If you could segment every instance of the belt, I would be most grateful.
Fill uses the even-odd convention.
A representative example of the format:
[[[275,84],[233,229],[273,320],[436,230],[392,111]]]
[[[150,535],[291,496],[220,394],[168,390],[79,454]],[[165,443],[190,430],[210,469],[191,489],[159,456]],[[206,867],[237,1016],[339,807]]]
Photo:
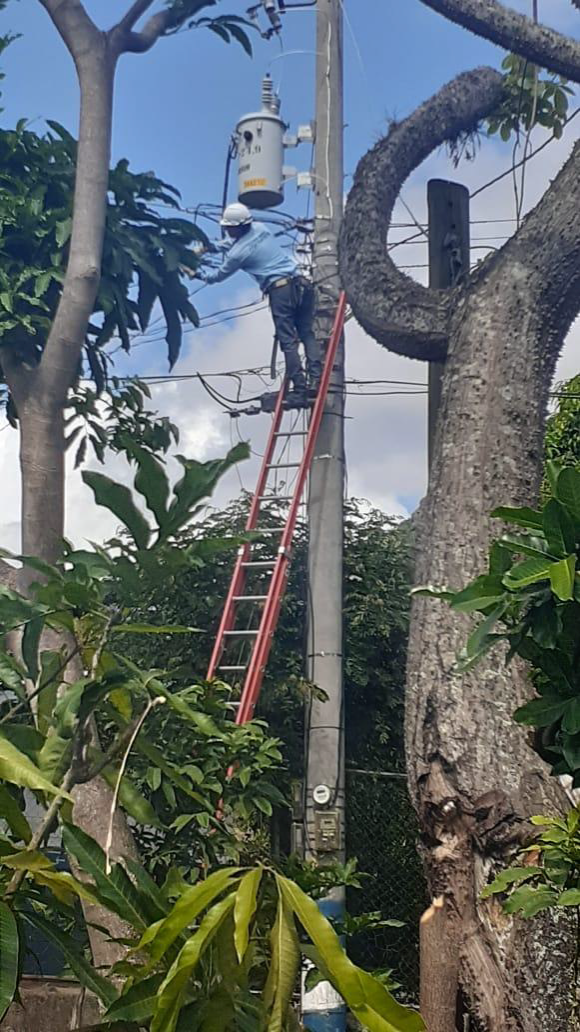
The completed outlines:
[[[286,277],[278,279],[267,285],[264,293],[268,294],[274,289],[280,288],[289,285],[298,277],[293,276],[291,277]]]

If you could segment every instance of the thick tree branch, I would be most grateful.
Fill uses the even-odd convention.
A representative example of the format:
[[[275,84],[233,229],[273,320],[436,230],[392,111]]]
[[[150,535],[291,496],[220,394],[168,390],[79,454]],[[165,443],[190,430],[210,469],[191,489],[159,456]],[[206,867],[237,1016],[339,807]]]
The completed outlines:
[[[580,82],[580,42],[535,22],[530,18],[495,0],[421,0],[424,4],[477,35],[573,81]],[[580,0],[573,0],[576,6],[580,8]]]
[[[125,17],[116,27],[111,30],[111,37],[116,53],[120,54],[124,52],[137,53],[142,53],[150,50],[160,38],[171,30],[177,29],[204,8],[215,5],[216,0],[198,0],[188,9],[187,17],[179,16],[169,8],[152,15],[140,31],[130,31],[144,12],[152,5],[146,0],[137,0]]]
[[[457,291],[434,291],[421,286],[398,270],[386,251],[386,241],[393,208],[403,183],[411,172],[443,142],[455,138],[461,132],[475,128],[480,120],[498,105],[502,94],[502,76],[494,70],[484,68],[460,75],[403,122],[393,127],[386,138],[379,143],[360,161],[346,208],[339,248],[341,276],[355,316],[364,329],[380,343],[392,350],[411,357],[430,361],[444,359],[446,350],[450,304]]]
[[[44,7],[76,63],[78,58],[100,39],[103,35],[86,12],[81,0],[40,0],[40,4]]]

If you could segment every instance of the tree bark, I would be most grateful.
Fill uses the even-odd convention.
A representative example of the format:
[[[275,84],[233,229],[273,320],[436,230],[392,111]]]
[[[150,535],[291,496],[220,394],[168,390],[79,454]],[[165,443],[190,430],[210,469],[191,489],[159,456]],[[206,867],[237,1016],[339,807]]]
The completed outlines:
[[[447,905],[444,897],[437,897],[420,919],[420,964],[421,980],[420,1011],[429,1032],[454,1032],[456,1025],[458,986],[458,953],[457,942],[448,931]]]
[[[430,487],[419,517],[417,582],[460,588],[484,568],[488,544],[499,528],[486,516],[495,506],[535,503],[539,485],[548,392],[562,341],[580,306],[580,144],[518,233],[499,251],[483,263],[465,284],[451,292],[435,292],[431,308],[424,287],[413,339],[415,284],[406,296],[402,278],[385,254],[386,231],[393,200],[409,170],[423,159],[428,142],[438,145],[450,129],[457,134],[461,98],[458,84],[475,84],[469,76],[458,79],[382,140],[360,164],[346,211],[341,246],[341,270],[351,305],[365,329],[391,349],[428,360],[438,357],[437,338],[447,356],[442,401]],[[432,600],[418,599],[413,604],[409,646],[406,725],[407,764],[412,797],[419,816],[423,851],[432,895],[445,897],[449,948],[459,956],[459,983],[477,1032],[563,1032],[569,1027],[574,943],[569,921],[549,915],[526,923],[506,916],[495,901],[480,901],[480,890],[529,834],[527,818],[534,813],[557,812],[565,806],[564,794],[511,716],[532,691],[522,666],[507,666],[498,650],[465,677],[454,673],[455,659],[469,632],[471,620]],[[380,291],[394,281],[401,305],[380,298]],[[489,85],[488,100],[493,100],[493,79],[479,70],[479,81]],[[468,95],[462,112],[472,118],[473,108]]]

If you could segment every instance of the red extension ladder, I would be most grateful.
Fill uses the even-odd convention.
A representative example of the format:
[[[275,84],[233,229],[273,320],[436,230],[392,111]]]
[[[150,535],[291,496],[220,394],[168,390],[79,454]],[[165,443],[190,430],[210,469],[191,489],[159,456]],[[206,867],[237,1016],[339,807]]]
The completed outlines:
[[[245,529],[256,534],[256,540],[245,543],[239,550],[207,674],[207,680],[218,677],[243,686],[236,714],[236,724],[240,725],[251,720],[258,699],[288,577],[292,543],[300,506],[312,460],[329,388],[333,366],[344,326],[346,307],[346,296],[341,292],[331,335],[326,352],[320,388],[305,428],[296,431],[296,410],[284,409],[284,386],[279,392],[268,441]],[[260,526],[260,517],[267,513],[267,503],[289,504],[283,527]],[[275,537],[280,534],[279,546],[271,558],[253,558],[253,553],[261,554],[265,537]],[[276,494],[279,474],[295,476],[288,494]],[[295,461],[287,461],[294,438],[301,444],[301,457]]]

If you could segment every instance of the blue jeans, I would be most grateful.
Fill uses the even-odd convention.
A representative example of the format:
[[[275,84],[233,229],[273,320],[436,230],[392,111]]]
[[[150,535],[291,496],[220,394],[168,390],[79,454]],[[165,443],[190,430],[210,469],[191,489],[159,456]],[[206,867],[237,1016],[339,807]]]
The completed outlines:
[[[284,286],[270,288],[269,301],[277,338],[286,363],[286,376],[296,389],[301,390],[306,389],[306,379],[299,353],[299,341],[304,345],[308,375],[311,382],[316,383],[320,380],[322,370],[321,351],[313,329],[315,306],[315,288],[306,280],[300,277],[296,277]]]

